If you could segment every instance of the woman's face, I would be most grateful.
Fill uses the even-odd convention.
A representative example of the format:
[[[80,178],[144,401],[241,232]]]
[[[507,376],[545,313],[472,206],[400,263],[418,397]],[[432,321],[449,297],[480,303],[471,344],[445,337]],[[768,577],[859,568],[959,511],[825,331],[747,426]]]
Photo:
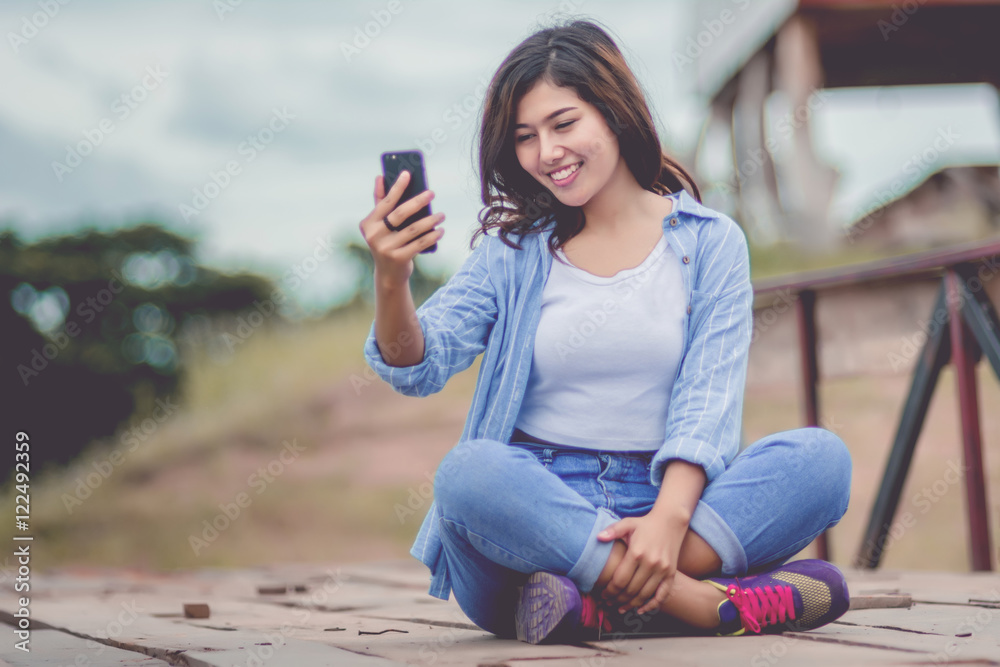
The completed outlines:
[[[617,138],[598,109],[580,98],[572,88],[554,86],[546,80],[539,80],[519,101],[516,111],[514,138],[515,153],[522,168],[552,193],[564,204],[570,206],[583,206],[609,182],[619,162],[620,154]]]

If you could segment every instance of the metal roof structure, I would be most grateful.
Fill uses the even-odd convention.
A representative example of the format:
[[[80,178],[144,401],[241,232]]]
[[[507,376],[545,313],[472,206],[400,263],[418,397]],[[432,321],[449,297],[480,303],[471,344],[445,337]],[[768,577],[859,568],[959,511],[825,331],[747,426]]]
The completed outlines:
[[[816,158],[810,135],[812,101],[817,91],[837,88],[984,83],[1000,88],[1000,41],[994,37],[1000,25],[1000,0],[777,0],[765,4],[746,0],[700,2],[697,29],[675,57],[696,62],[698,89],[710,99],[712,112],[702,138],[712,125],[728,127],[733,148],[735,175],[727,190],[735,202],[736,216],[750,232],[766,231],[807,248],[827,246],[831,241],[830,206],[837,177],[833,169]],[[765,106],[773,92],[780,92],[792,120],[786,126],[793,146],[788,164],[777,167],[771,154],[773,146],[765,128]]]

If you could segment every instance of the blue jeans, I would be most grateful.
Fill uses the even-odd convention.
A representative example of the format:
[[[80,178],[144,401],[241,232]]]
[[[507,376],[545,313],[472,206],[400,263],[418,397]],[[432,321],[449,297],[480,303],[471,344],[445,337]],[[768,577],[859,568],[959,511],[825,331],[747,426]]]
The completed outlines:
[[[650,511],[660,490],[650,483],[650,464],[654,452],[604,452],[517,442],[509,444],[487,439],[462,441],[444,457],[435,476],[435,498],[441,513],[439,528],[457,602],[476,626],[502,637],[514,637],[515,589],[537,570],[568,576],[582,592],[591,592],[610,555],[613,542],[598,541],[597,533],[622,518],[644,516]],[[721,575],[742,575],[783,563],[840,520],[848,506],[852,460],[843,442],[832,432],[818,428],[803,428],[773,434],[750,445],[733,460],[729,467],[705,488],[689,526],[713,548],[722,561]]]

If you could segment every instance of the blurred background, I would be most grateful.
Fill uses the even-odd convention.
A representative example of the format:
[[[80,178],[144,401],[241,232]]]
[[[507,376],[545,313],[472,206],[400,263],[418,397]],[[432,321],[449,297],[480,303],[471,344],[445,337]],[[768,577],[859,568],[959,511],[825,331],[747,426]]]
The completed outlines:
[[[370,255],[356,227],[369,210],[381,151],[422,149],[435,209],[448,215],[438,253],[419,256],[412,286],[418,305],[450,276],[466,258],[480,205],[474,140],[485,86],[507,52],[536,29],[573,15],[597,19],[610,29],[646,90],[665,148],[695,174],[707,204],[734,216],[748,234],[755,280],[992,239],[1000,235],[1000,70],[984,29],[996,25],[996,3],[926,2],[917,3],[751,0],[372,1],[354,2],[203,0],[155,2],[34,0],[0,5],[0,284],[5,438],[30,434],[31,531],[36,565],[165,568],[405,556],[431,500],[433,471],[461,433],[479,364],[456,376],[441,393],[421,400],[397,395],[366,368],[361,349],[373,317]],[[893,292],[863,301],[860,291],[825,316],[823,423],[843,437],[855,455],[855,494],[848,515],[832,536],[833,559],[846,564],[855,551],[886,457],[916,355],[893,361],[928,316],[930,302],[923,292],[901,302]],[[744,431],[746,441],[802,424],[799,380],[782,325],[768,322],[753,346]],[[965,569],[962,486],[951,484],[889,550],[886,565]],[[911,498],[960,460],[956,400],[947,376],[934,401],[904,498]],[[992,516],[1000,516],[1000,416],[982,412]],[[2,535],[14,534],[14,452],[3,459]],[[981,366],[981,404],[998,406],[997,378]],[[9,559],[0,565],[0,579],[13,575]]]

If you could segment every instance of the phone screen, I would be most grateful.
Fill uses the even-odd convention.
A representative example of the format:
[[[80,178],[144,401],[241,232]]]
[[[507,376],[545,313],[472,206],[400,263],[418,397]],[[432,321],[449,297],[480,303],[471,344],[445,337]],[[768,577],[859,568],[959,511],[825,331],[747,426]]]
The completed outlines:
[[[428,189],[422,153],[416,149],[411,151],[390,151],[382,154],[381,158],[385,189],[387,193],[396,181],[403,170],[410,172],[410,180],[399,200],[397,206]],[[429,203],[397,226],[403,228],[431,214]],[[420,253],[435,252],[438,244],[434,243]],[[431,232],[425,232],[422,236]]]

